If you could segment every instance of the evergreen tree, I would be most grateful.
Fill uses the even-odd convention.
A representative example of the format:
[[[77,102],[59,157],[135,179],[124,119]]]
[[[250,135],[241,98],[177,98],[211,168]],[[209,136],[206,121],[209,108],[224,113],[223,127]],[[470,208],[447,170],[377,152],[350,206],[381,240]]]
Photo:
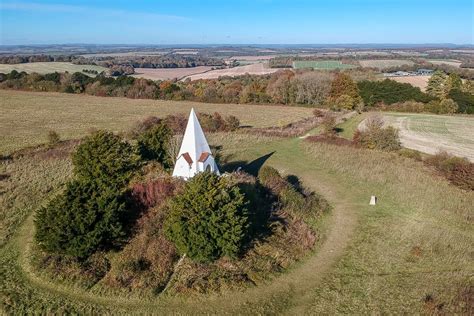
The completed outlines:
[[[123,224],[127,219],[127,212],[126,201],[124,193],[125,187],[138,164],[138,157],[130,145],[111,133],[101,131],[87,137],[73,155],[74,172],[76,179],[68,184],[64,193],[55,198],[45,207],[39,210],[35,218],[36,228],[36,240],[41,248],[49,252],[76,257],[82,259],[86,258],[96,250],[106,248],[120,243],[125,231]]]
[[[451,90],[456,89],[461,90],[462,88],[462,81],[459,75],[455,74],[456,73],[451,73],[446,79],[444,95],[447,96],[450,92]]]
[[[83,259],[87,257],[99,248],[105,248],[120,243],[121,238],[125,235],[122,223],[125,219],[126,211],[125,199],[122,193],[113,187],[98,188],[96,183],[73,181],[68,184],[65,192],[54,199],[45,207],[39,210],[35,218],[36,230],[35,238],[41,248],[51,253],[67,255]]]
[[[165,233],[175,244],[180,253],[186,254],[191,258],[197,261],[210,261],[225,256],[235,257],[242,248],[249,229],[249,223],[247,205],[244,196],[236,185],[230,185],[226,178],[221,178],[212,173],[204,172],[197,175],[187,182],[184,191],[171,200],[169,215],[165,223]]]
[[[138,136],[138,140],[137,145],[140,155],[145,159],[150,160],[156,160],[166,167],[170,167],[169,155],[167,154],[168,149],[168,145],[172,134],[170,129],[164,122],[160,122]]]
[[[432,96],[441,98],[445,95],[446,77],[446,76],[443,72],[438,70],[433,73],[428,82],[427,88],[426,89],[427,93],[431,95]]]
[[[109,186],[122,187],[130,179],[133,171],[137,168],[139,161],[139,156],[135,154],[132,146],[113,133],[104,131],[99,131],[90,136],[86,137],[84,141],[72,156],[74,168],[74,174],[78,180],[89,182],[95,182],[105,187]]]

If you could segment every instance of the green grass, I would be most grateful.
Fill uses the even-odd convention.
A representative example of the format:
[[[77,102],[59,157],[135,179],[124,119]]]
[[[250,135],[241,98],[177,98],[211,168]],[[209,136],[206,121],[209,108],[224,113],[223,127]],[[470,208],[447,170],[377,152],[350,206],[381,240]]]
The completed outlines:
[[[293,64],[293,68],[296,69],[300,69],[311,68],[317,70],[326,70],[343,69],[347,69],[354,68],[357,66],[349,64],[344,64],[340,61],[330,60],[326,60],[328,61],[294,61]]]
[[[34,63],[10,64],[0,64],[0,73],[8,73],[13,70],[17,70],[19,72],[36,73],[43,74],[57,72],[67,72],[71,73],[78,72],[83,72],[84,69],[90,70],[94,70],[100,73],[107,69],[101,66],[89,65],[78,65],[67,62],[36,62]]]
[[[52,195],[61,185],[70,172],[66,157],[43,160],[33,157],[6,163],[10,177],[2,181],[19,192],[0,201],[0,207],[6,211],[1,224],[9,226],[17,233],[0,249],[1,283],[4,311],[19,313],[93,313],[110,314],[133,313],[280,314],[419,314],[427,311],[423,299],[430,294],[437,304],[444,304],[443,313],[454,314],[459,305],[458,292],[465,286],[472,285],[474,231],[472,227],[474,192],[463,191],[451,185],[443,178],[435,176],[421,163],[389,153],[319,144],[309,144],[297,139],[283,140],[274,138],[270,139],[250,135],[218,134],[210,136],[211,143],[223,145],[225,155],[235,161],[255,159],[274,151],[267,163],[276,167],[283,173],[298,175],[306,186],[325,195],[334,207],[334,214],[329,221],[327,241],[310,257],[289,271],[265,285],[240,292],[224,292],[223,297],[214,295],[186,298],[170,297],[142,300],[132,298],[126,293],[112,296],[94,289],[86,290],[66,284],[54,283],[34,271],[29,261],[33,229],[32,217],[11,224],[3,223],[4,219],[15,215],[24,204],[29,206],[20,217],[23,219],[41,204],[42,199]],[[48,190],[27,194],[32,182],[38,187],[46,186]],[[378,195],[378,206],[368,206],[370,195]],[[419,253],[412,250],[420,248]]]
[[[55,130],[63,140],[82,137],[95,129],[106,129],[119,132],[128,130],[138,121],[150,116],[165,116],[169,114],[183,113],[187,116],[192,106],[198,111],[210,113],[217,111],[223,115],[233,115],[239,118],[242,125],[258,127],[281,126],[312,115],[312,109],[299,107],[252,105],[218,104],[153,100],[138,100],[123,98],[111,98],[55,93],[42,93],[0,90],[0,154],[8,154],[16,150],[29,146],[46,143],[49,130]]]
[[[337,125],[336,127],[339,131],[338,133],[340,137],[341,137],[352,140],[354,133],[358,127],[361,122],[367,117],[366,113],[362,113],[364,114],[357,114],[353,116],[345,121]]]

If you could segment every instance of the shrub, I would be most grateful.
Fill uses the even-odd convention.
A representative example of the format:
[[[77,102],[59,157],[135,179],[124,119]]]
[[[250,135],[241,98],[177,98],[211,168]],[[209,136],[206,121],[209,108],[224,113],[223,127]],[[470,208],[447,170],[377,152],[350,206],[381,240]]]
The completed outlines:
[[[346,95],[344,94],[334,99],[332,108],[335,110],[351,110],[355,108],[358,103],[358,99],[351,97],[353,96]]]
[[[325,117],[325,113],[322,110],[318,109],[314,109],[313,111],[313,115],[316,117]]]
[[[438,172],[444,176],[453,184],[461,188],[468,190],[474,190],[474,164],[468,161],[467,159],[454,156],[451,155],[446,152],[441,152],[437,154],[430,157],[425,160],[425,163],[429,165],[434,167]]]
[[[120,244],[125,234],[122,223],[126,220],[126,203],[123,193],[112,187],[99,188],[95,183],[80,181],[73,181],[68,184],[65,192],[54,199],[45,207],[40,209],[35,217],[36,229],[35,237],[40,247],[48,252],[80,258],[86,258],[96,250]]]
[[[147,160],[155,160],[161,163],[164,167],[169,167],[170,162],[168,158],[167,147],[171,137],[171,131],[166,124],[162,123],[158,123],[148,130],[141,134],[138,138],[137,147],[141,157]]]
[[[169,178],[161,178],[141,183],[137,183],[133,185],[131,191],[131,195],[134,199],[135,203],[144,208],[154,207],[160,204],[164,199],[168,197],[174,192],[176,188],[176,184]]]
[[[210,261],[224,256],[235,257],[242,249],[248,228],[247,202],[237,186],[229,184],[226,178],[220,178],[214,174],[208,172],[204,172],[197,175],[186,183],[183,193],[172,199],[170,205],[169,215],[165,223],[165,233],[174,243],[181,254],[186,254],[195,261]]]
[[[233,131],[237,130],[240,126],[240,122],[238,118],[232,115],[225,117],[225,121],[226,129],[229,131]]]
[[[457,112],[458,110],[458,105],[453,100],[449,99],[443,99],[440,101],[432,101],[427,104],[426,109],[430,112],[438,114],[452,114]]]
[[[48,133],[48,144],[51,148],[52,147],[56,145],[60,142],[60,137],[58,133],[53,130],[50,130]]]
[[[260,183],[272,191],[276,195],[280,194],[281,191],[287,187],[287,183],[281,176],[279,172],[275,168],[268,166],[263,166],[259,171],[258,175],[258,179]]]
[[[86,182],[96,182],[106,187],[111,186],[120,187],[128,182],[133,172],[138,167],[139,157],[135,154],[131,145],[123,141],[120,137],[105,131],[99,131],[85,138],[84,142],[79,146],[76,152],[72,155],[72,159],[74,167],[74,173],[78,180]]]
[[[422,157],[419,151],[414,150],[406,148],[403,148],[399,150],[398,153],[400,156],[416,160],[417,161],[422,161]]]
[[[149,130],[156,125],[161,123],[162,119],[159,118],[154,116],[151,116],[147,117],[141,121],[137,122],[133,127],[130,132],[130,136],[134,138],[138,137],[141,134]]]
[[[407,112],[420,113],[428,110],[425,104],[420,102],[412,101],[406,101],[402,102],[399,102],[386,106],[383,107],[384,110],[402,112]]]
[[[187,118],[182,114],[178,114],[174,115],[168,115],[164,120],[170,129],[175,133],[184,133],[186,126],[187,122]]]
[[[458,112],[463,113],[470,114],[474,114],[474,95],[467,92],[462,91],[458,89],[453,89],[449,92],[448,97],[455,101],[458,105]]]
[[[335,132],[336,120],[334,116],[332,114],[328,113],[322,118],[321,125],[323,129],[323,132],[327,134],[330,134]]]
[[[382,118],[378,116],[374,116],[367,119],[366,126],[364,130],[357,130],[353,138],[353,142],[358,145],[366,148],[383,150],[390,151],[397,150],[401,148],[400,139],[399,140],[398,130],[390,126],[384,128]]]

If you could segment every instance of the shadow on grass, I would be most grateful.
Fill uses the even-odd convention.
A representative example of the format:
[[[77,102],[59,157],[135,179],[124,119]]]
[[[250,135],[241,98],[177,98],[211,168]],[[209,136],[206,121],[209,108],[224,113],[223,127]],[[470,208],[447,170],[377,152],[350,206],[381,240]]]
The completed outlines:
[[[222,171],[227,172],[231,172],[241,170],[251,175],[256,176],[258,175],[258,173],[267,160],[276,152],[273,151],[254,160],[250,162],[242,160],[236,161],[231,161],[226,163],[224,162],[221,167]]]

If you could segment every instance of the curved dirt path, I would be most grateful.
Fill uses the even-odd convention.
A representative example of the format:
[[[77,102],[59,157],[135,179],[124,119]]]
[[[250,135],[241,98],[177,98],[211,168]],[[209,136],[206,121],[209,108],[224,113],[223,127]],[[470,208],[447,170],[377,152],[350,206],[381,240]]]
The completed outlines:
[[[47,291],[51,295],[65,298],[72,303],[78,301],[105,309],[112,308],[112,313],[146,313],[161,314],[165,313],[204,314],[220,314],[224,313],[257,314],[272,312],[295,314],[304,312],[306,306],[310,303],[312,290],[317,289],[323,279],[343,255],[357,226],[357,204],[361,204],[345,192],[344,188],[324,170],[318,167],[310,155],[303,150],[299,140],[294,139],[277,141],[261,149],[256,155],[268,153],[269,149],[276,152],[270,159],[269,164],[277,167],[285,173],[298,175],[306,186],[323,195],[333,207],[331,216],[327,218],[326,229],[323,242],[319,245],[318,249],[305,260],[280,276],[276,277],[268,283],[239,292],[226,292],[221,295],[200,296],[199,298],[179,299],[164,297],[159,297],[155,300],[149,301],[126,298],[122,296],[106,296],[67,286],[54,283],[35,274],[30,265],[28,257],[32,241],[32,229],[33,222],[30,217],[22,227],[16,240],[17,246],[21,251],[18,260],[23,271],[30,284],[42,291]]]

